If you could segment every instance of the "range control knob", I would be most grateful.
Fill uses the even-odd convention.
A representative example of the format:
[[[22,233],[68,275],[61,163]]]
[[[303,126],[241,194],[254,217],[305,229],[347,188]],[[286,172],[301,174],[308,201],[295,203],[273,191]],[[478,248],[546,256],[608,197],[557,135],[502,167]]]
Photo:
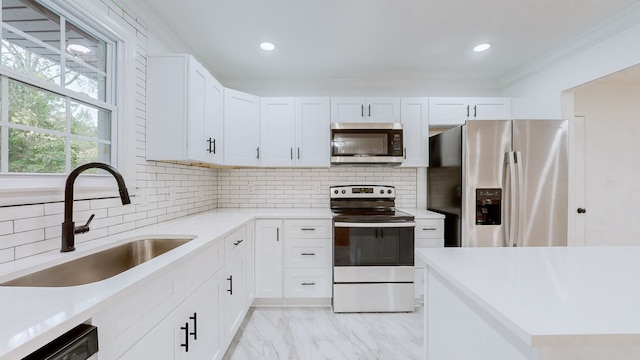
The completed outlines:
[[[392,190],[390,189],[386,191],[388,192],[386,193],[391,194],[392,192]]]
[[[341,194],[346,194],[346,190],[343,189],[341,192],[343,193]]]
[[[334,190],[334,194],[338,194],[340,192],[338,190]]]
[[[384,194],[384,190],[380,190],[380,194]]]

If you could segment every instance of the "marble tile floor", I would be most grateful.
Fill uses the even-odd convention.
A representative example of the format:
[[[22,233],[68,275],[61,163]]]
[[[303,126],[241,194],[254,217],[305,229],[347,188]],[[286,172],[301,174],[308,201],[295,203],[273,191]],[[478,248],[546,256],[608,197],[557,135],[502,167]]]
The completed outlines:
[[[414,313],[361,313],[335,314],[330,307],[321,308],[251,308],[240,329],[223,359],[228,360],[312,360],[319,359],[354,360],[417,360],[423,358],[423,307],[418,307]]]

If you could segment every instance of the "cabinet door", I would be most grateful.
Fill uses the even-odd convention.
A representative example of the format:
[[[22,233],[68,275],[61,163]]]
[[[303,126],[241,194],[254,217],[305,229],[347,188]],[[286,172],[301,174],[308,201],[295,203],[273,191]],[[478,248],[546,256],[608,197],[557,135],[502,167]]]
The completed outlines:
[[[280,298],[283,294],[283,288],[282,284],[283,278],[283,247],[282,220],[256,220],[256,237],[255,241],[256,257],[255,262],[256,298]]]
[[[428,98],[402,98],[401,109],[403,129],[404,160],[401,166],[408,166],[421,167],[428,166],[428,129],[429,125],[428,120]]]
[[[209,126],[206,117],[207,98],[206,100],[208,76],[210,76],[206,69],[191,57],[189,59],[187,103],[188,103],[187,113],[188,115],[188,140],[187,144],[188,154],[188,158],[198,161],[206,162],[210,161],[209,156],[207,143],[208,127]]]
[[[259,166],[260,152],[260,102],[258,97],[231,89],[224,88],[224,163],[228,165]]]
[[[205,85],[205,116],[206,120],[205,129],[205,136],[206,150],[208,154],[209,161],[216,164],[223,164],[224,159],[223,156],[224,136],[223,129],[223,114],[224,88],[213,76],[209,76]]]
[[[365,104],[365,112],[364,116],[365,122],[382,123],[398,123],[401,121],[400,98],[396,97],[367,97]]]
[[[329,98],[297,98],[295,102],[296,132],[296,147],[294,150],[294,157],[298,166],[315,166],[328,167],[330,164],[330,103]]]
[[[221,359],[223,355],[222,322],[222,310],[220,300],[220,296],[223,290],[224,281],[223,272],[219,271],[203,285],[190,297],[189,297],[181,307],[182,320],[178,327],[174,327],[174,333],[177,338],[178,344],[183,344],[185,339],[184,323],[189,323],[189,350],[187,353],[185,347],[179,346],[176,347],[177,354],[176,358],[186,358],[195,360],[200,359]]]
[[[511,98],[501,98],[475,98],[471,100],[472,106],[470,110],[470,118],[477,120],[507,120],[511,119]]]
[[[228,259],[225,267],[225,271],[224,322],[224,334],[225,344],[229,344],[240,326],[244,317],[245,305],[245,265],[246,257],[239,255],[232,258]]]
[[[433,127],[442,126],[452,126],[463,125],[466,121],[469,115],[469,106],[468,99],[464,98],[429,98],[429,126]]]
[[[246,300],[245,296],[246,286],[246,250],[247,246],[245,228],[243,227],[225,237],[225,287],[224,306],[225,310],[224,317],[224,334],[225,344],[230,343],[243,320],[246,308]]]
[[[260,118],[261,124],[261,165],[266,166],[292,166],[295,162],[294,158],[295,138],[296,134],[295,123],[295,102],[293,98],[281,97],[283,98],[261,98],[261,114]]]
[[[331,99],[331,122],[344,122],[348,123],[359,122],[368,122],[365,118],[365,103],[366,99],[363,97],[335,97]]]
[[[246,226],[246,275],[245,298],[246,300],[245,307],[248,308],[251,306],[255,297],[255,226],[254,221],[250,221]]]
[[[187,156],[187,110],[188,104],[187,100],[188,80],[188,57],[184,55],[176,55],[174,56],[150,56],[147,65],[147,107],[146,136],[146,159],[151,160],[185,160]]]

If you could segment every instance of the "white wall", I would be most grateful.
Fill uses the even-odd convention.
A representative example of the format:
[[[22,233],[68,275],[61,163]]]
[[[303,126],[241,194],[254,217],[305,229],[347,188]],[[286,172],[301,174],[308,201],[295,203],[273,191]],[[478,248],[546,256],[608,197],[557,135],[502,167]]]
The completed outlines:
[[[640,81],[630,82],[624,79],[616,82],[609,81],[590,84],[575,91],[574,98],[576,115],[585,117],[585,195],[587,211],[585,221],[585,234],[584,245],[640,245],[640,168],[638,157],[640,150]]]
[[[515,80],[509,80],[511,84],[503,90],[503,96],[510,96],[514,98],[512,104],[513,118],[531,118],[552,119],[561,118],[561,93],[566,90],[612,73],[640,63],[640,47],[638,43],[640,36],[640,6],[636,6],[610,21],[593,30],[592,34],[587,34],[589,38],[581,41],[579,45],[573,45],[571,50],[558,49],[564,57],[550,65],[545,65],[536,70],[533,68],[541,64],[535,64],[521,72],[531,71],[531,74]]]

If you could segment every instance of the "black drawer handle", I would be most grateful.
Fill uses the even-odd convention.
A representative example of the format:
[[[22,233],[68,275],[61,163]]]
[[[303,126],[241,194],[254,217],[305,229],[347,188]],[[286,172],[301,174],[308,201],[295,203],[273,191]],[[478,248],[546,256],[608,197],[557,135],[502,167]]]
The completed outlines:
[[[229,282],[229,289],[226,291],[229,292],[231,296],[233,294],[232,289],[232,284],[233,286],[232,279],[232,275],[230,275],[227,279]]]
[[[317,254],[313,253],[301,253],[302,256],[314,256]]]
[[[184,327],[179,328],[182,330],[184,330],[185,334],[185,341],[182,345],[181,343],[180,346],[185,348],[185,352],[188,352],[189,350],[189,326],[188,322],[186,322]]]
[[[436,228],[424,228],[421,230],[426,231],[435,231],[438,229]]]
[[[313,228],[301,228],[301,231],[314,231],[317,229]]]
[[[317,285],[313,282],[304,282],[300,284],[303,286],[313,286]]]
[[[241,239],[233,243],[235,245],[233,246],[237,246],[244,241],[243,240],[243,239]]]
[[[192,335],[194,340],[197,340],[197,313],[195,312],[192,314],[194,315],[189,317],[190,320],[193,320],[193,332],[190,332],[190,335]]]

